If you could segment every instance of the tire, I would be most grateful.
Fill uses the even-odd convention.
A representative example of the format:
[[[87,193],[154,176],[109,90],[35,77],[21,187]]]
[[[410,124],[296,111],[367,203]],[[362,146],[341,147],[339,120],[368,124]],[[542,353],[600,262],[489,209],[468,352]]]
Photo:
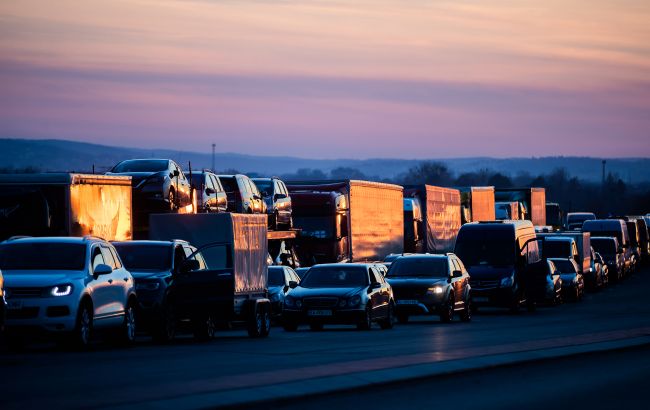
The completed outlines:
[[[365,313],[363,318],[361,320],[357,325],[357,329],[360,330],[371,330],[372,326],[372,314],[371,309],[370,307],[366,307]]]
[[[397,319],[398,323],[403,324],[407,324],[409,321],[409,316],[404,314],[399,314],[398,316],[397,314]]]
[[[283,329],[288,332],[293,332],[297,331],[298,325],[298,324],[293,322],[289,322],[283,321]]]
[[[440,321],[444,323],[449,323],[453,320],[454,308],[454,298],[452,293],[448,298],[447,303],[442,308],[440,314]]]
[[[250,316],[248,326],[248,333],[249,337],[258,338],[263,336],[264,328],[264,320],[263,307],[258,304],[253,308],[253,312]]]
[[[170,206],[170,211],[174,211],[177,210],[176,198],[174,190],[170,188],[168,195],[168,199]]]
[[[311,331],[322,331],[324,326],[322,323],[310,323],[309,326]]]
[[[130,346],[135,343],[136,335],[136,323],[135,306],[134,302],[128,302],[124,317],[124,321],[120,328],[119,340],[120,344],[126,346]]]
[[[72,343],[74,346],[80,349],[87,349],[89,346],[92,338],[93,328],[93,312],[90,303],[83,301],[79,308],[77,315],[75,327],[71,335]]]
[[[471,298],[468,298],[466,302],[465,301],[465,306],[463,310],[460,314],[460,320],[463,322],[470,322],[472,318],[472,307]]]
[[[392,329],[394,326],[395,319],[394,314],[394,307],[392,303],[390,303],[388,309],[386,318],[382,319],[379,323],[381,329],[384,330]]]
[[[153,336],[154,341],[161,343],[168,343],[172,341],[175,337],[176,331],[176,324],[172,306],[166,305],[160,319],[160,321],[157,327],[154,331]]]
[[[271,324],[271,308],[269,304],[265,304],[264,306],[262,316],[263,314],[263,329],[261,335],[261,337],[266,337],[270,334]]]
[[[216,325],[213,316],[210,314],[206,315],[198,316],[192,319],[193,332],[195,339],[202,341],[207,341],[212,339],[215,335],[216,329]]]
[[[273,230],[279,230],[279,214],[276,210],[273,215],[272,226]]]

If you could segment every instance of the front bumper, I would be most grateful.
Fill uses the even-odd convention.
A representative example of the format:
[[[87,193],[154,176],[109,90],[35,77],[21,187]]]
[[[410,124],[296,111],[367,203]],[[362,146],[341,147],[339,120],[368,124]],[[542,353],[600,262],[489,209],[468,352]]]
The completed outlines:
[[[481,288],[472,287],[471,296],[472,294],[472,303],[477,306],[507,307],[511,307],[516,301],[516,297],[515,290],[511,287]]]
[[[308,309],[290,309],[285,307],[282,313],[282,320],[286,323],[298,323],[296,324],[309,323],[336,324],[356,324],[365,320],[365,308],[347,309],[328,308]],[[308,310],[330,311],[331,315],[326,316],[322,315],[315,316],[310,314]]]
[[[446,295],[442,294],[437,295],[428,295],[424,297],[415,298],[403,297],[395,300],[396,304],[396,314],[401,315],[415,316],[416,315],[427,315],[438,314],[446,299]]]
[[[13,298],[9,299],[6,311],[6,326],[7,330],[34,329],[50,332],[68,332],[74,330],[76,323],[76,315],[78,307],[78,301],[72,294],[71,296],[44,298]]]

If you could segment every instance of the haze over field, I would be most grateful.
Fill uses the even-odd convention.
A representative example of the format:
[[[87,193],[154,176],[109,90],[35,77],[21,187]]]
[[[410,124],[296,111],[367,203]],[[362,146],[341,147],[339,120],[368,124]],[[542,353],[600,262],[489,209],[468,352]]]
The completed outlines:
[[[650,3],[646,0],[474,0],[430,1],[364,0],[353,2],[317,0],[286,1],[148,0],[25,0],[0,2],[0,137],[57,138],[120,146],[206,151],[214,141],[221,151],[309,158],[419,158],[544,156],[650,157]]]

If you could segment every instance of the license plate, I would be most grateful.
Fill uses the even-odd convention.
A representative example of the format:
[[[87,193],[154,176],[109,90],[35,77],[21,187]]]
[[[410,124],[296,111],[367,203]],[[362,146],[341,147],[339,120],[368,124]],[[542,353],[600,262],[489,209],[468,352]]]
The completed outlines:
[[[398,299],[397,304],[406,305],[414,305],[418,304],[418,301],[416,300],[399,300]]]
[[[487,297],[474,297],[471,299],[475,302],[480,303],[488,302],[489,300],[489,298]]]
[[[330,310],[309,310],[308,313],[309,316],[332,316],[332,311]]]
[[[10,300],[8,301],[7,302],[7,309],[10,310],[18,310],[22,309],[23,305],[23,301],[19,300]]]

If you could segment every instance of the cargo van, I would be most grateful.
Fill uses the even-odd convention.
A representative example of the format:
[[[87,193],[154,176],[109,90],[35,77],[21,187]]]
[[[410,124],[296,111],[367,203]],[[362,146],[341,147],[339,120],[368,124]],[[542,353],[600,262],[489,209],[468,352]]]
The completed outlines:
[[[475,307],[484,305],[509,308],[513,311],[518,310],[522,304],[526,304],[531,310],[535,307],[531,298],[527,298],[528,293],[527,284],[529,275],[532,271],[535,264],[540,263],[541,259],[534,227],[531,221],[523,220],[517,221],[505,220],[503,221],[475,222],[463,225],[460,230],[456,242],[454,253],[460,258],[470,274],[470,282],[472,290],[472,301]]]
[[[618,219],[598,219],[594,220],[589,220],[585,221],[582,227],[583,232],[589,232],[593,238],[594,236],[603,237],[615,237],[618,241],[619,245],[622,249],[624,257],[625,268],[624,269],[625,273],[631,272],[632,265],[632,249],[630,245],[628,230],[625,221]]]

